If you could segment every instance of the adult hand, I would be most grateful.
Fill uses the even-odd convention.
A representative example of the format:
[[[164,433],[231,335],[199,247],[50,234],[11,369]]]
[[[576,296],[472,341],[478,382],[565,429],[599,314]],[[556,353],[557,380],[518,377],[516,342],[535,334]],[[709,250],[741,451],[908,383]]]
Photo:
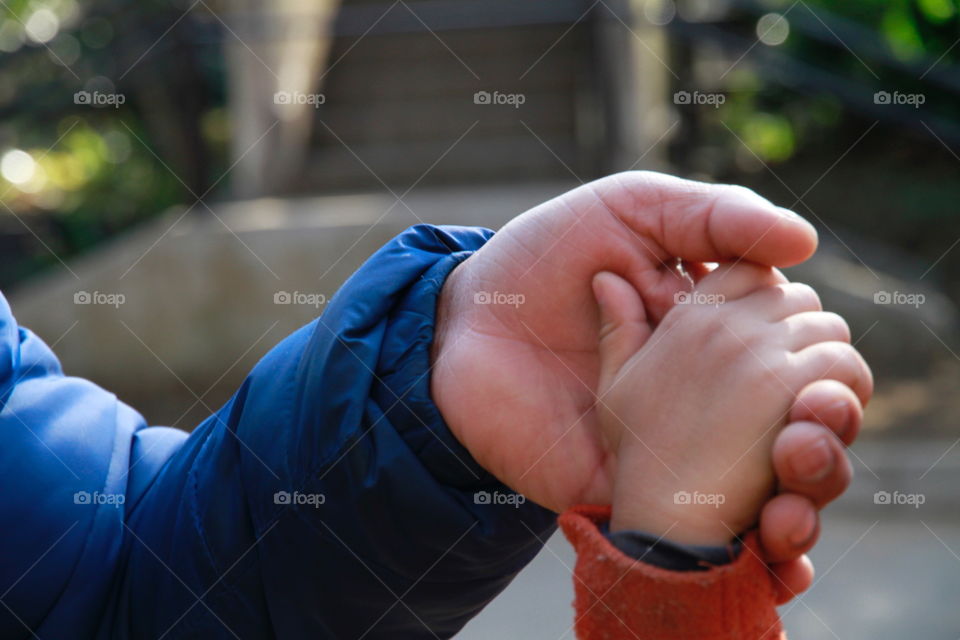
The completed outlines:
[[[677,293],[688,291],[707,263],[742,258],[768,266],[790,266],[806,259],[816,250],[816,232],[808,222],[741,187],[704,184],[646,171],[613,175],[572,190],[517,217],[448,276],[439,301],[431,387],[433,397],[453,433],[483,467],[524,496],[557,512],[579,503],[610,504],[616,460],[615,450],[603,443],[596,413],[597,396],[599,316],[591,284],[596,273],[607,270],[625,278],[641,296],[650,330],[674,304]]]
[[[641,294],[651,330],[674,304],[676,294],[687,290],[708,270],[704,263],[742,258],[770,266],[792,266],[808,258],[816,248],[816,230],[793,213],[777,207],[745,188],[722,185],[706,185],[646,171],[613,175],[568,192],[516,218],[449,276],[440,298],[433,354],[432,394],[451,430],[482,465],[513,489],[558,512],[578,503],[610,503],[615,462],[600,439],[596,413],[599,319],[590,284],[600,270],[622,274]],[[803,554],[816,539],[817,507],[839,495],[849,482],[850,467],[835,436],[828,440],[832,456],[806,468],[788,463],[792,458],[809,457],[808,446],[824,433],[822,423],[849,444],[856,433],[862,412],[860,400],[843,384],[819,381],[802,392],[786,428],[775,442],[775,468],[783,493],[769,502],[761,517],[760,535],[783,601],[810,586],[813,568]]]
[[[759,529],[765,560],[770,563],[780,603],[785,603],[811,586],[814,573],[812,565],[804,553],[815,544],[819,531],[818,510],[843,493],[852,479],[853,471],[844,447],[852,443],[860,429],[863,412],[861,400],[846,386],[833,380],[821,380],[810,385],[800,393],[789,417],[790,423],[778,436],[773,447],[774,468],[781,492],[769,501],[762,512]]]

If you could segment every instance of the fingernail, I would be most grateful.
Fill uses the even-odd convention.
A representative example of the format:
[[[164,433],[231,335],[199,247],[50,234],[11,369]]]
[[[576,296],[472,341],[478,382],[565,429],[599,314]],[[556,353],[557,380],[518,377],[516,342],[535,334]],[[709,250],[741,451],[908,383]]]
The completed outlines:
[[[836,432],[838,437],[843,439],[851,427],[852,413],[848,402],[844,401],[839,401],[828,406],[827,410],[831,413],[842,411],[844,416],[842,421],[839,425]]]
[[[795,474],[802,480],[808,482],[816,482],[826,477],[833,470],[833,455],[828,442],[824,437],[818,437],[816,441],[793,455],[790,460],[790,464]]]
[[[808,227],[815,232],[817,231],[811,222],[799,214],[789,209],[778,207],[779,212],[786,218],[794,222],[800,223]]]
[[[792,210],[782,207],[777,207],[780,213],[790,218],[794,219],[805,220],[804,218]]]
[[[790,543],[796,547],[802,547],[808,544],[815,532],[816,524],[816,518],[813,512],[808,510],[804,518],[802,525],[790,534],[789,539]]]

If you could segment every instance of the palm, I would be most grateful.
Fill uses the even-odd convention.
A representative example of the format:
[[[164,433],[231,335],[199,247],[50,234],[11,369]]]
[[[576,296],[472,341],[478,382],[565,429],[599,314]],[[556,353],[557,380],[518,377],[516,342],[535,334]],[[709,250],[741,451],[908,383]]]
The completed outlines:
[[[593,275],[605,269],[623,274],[640,292],[653,323],[672,305],[673,295],[683,284],[672,256],[684,253],[686,259],[703,261],[721,258],[712,247],[719,239],[703,242],[684,240],[680,248],[656,236],[684,237],[703,230],[702,219],[693,214],[676,216],[667,227],[646,211],[638,210],[637,188],[664,189],[659,183],[651,187],[646,176],[628,173],[582,187],[518,217],[453,273],[444,288],[432,391],[451,429],[482,466],[528,498],[557,511],[581,502],[610,503],[614,460],[602,441],[594,407],[598,369],[598,314],[590,284]],[[649,209],[662,215],[665,194],[657,191],[648,197],[660,201]],[[781,233],[769,233],[772,225],[768,216],[765,227],[775,244],[782,248]],[[477,303],[476,295],[502,294],[490,304]]]
[[[603,268],[609,256],[609,240],[578,222],[570,210],[543,210],[541,215],[554,217],[567,232],[560,240],[539,232],[532,220],[520,218],[460,268],[454,276],[472,292],[511,294],[521,304],[476,304],[472,295],[466,296],[458,318],[456,336],[442,360],[437,361],[435,381],[450,380],[450,386],[439,391],[455,409],[448,421],[478,462],[519,492],[558,511],[576,502],[609,503],[613,461],[607,460],[593,407],[599,361],[597,349],[598,317],[590,285],[592,275]],[[639,254],[637,268],[655,273],[659,264],[652,256]],[[507,401],[490,402],[488,398],[501,398]]]

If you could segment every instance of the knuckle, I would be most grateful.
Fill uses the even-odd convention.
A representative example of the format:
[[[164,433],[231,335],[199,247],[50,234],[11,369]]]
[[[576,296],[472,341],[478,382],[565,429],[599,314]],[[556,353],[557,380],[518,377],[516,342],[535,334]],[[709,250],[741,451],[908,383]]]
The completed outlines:
[[[847,321],[841,316],[833,312],[825,311],[819,311],[808,315],[802,316],[802,320],[799,320],[798,328],[804,325],[808,327],[818,327],[821,329],[817,334],[830,337],[824,339],[824,342],[836,342],[849,344],[851,341],[851,332]]]
[[[832,341],[822,344],[825,355],[826,363],[830,370],[846,370],[852,373],[860,385],[863,392],[868,396],[872,393],[873,383],[873,376],[869,366],[858,350],[848,342]]]
[[[759,330],[745,330],[728,326],[722,326],[713,334],[707,346],[710,351],[711,358],[715,358],[736,368],[750,384],[765,390],[776,383],[787,364],[784,350],[772,348],[773,344],[765,333]]]
[[[805,283],[794,282],[781,285],[786,297],[795,299],[804,308],[817,311],[822,311],[822,304],[818,293],[809,285]]]
[[[732,359],[746,351],[744,339],[734,328],[716,318],[710,324],[699,329],[708,336],[705,347],[713,357],[720,357],[726,360]]]
[[[847,322],[843,317],[836,313],[832,312],[821,312],[836,329],[842,337],[841,341],[849,344],[852,338],[851,331]]]
[[[829,341],[823,343],[827,358],[831,366],[838,366],[845,363],[847,364],[856,363],[860,358],[859,353],[849,343],[838,341]]]
[[[753,200],[763,200],[763,198],[753,190],[745,186],[733,184],[727,184],[725,185],[720,185],[722,191],[732,197],[736,197]]]

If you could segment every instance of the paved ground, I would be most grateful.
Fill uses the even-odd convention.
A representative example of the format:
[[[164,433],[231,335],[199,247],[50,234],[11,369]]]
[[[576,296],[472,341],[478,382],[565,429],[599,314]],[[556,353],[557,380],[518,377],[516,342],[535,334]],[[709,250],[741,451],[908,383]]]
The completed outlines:
[[[857,463],[857,479],[851,491],[827,511],[822,539],[812,556],[818,571],[818,581],[803,598],[781,609],[791,640],[902,640],[912,638],[936,640],[960,638],[960,517],[960,444],[950,450],[953,440],[918,443],[868,443],[854,450],[863,461]],[[568,567],[573,567],[573,553],[567,542],[557,535],[514,584],[458,635],[458,640],[570,638],[572,586]],[[882,493],[878,505],[873,495],[878,491],[889,491],[892,501],[924,501],[920,506],[885,504]]]

